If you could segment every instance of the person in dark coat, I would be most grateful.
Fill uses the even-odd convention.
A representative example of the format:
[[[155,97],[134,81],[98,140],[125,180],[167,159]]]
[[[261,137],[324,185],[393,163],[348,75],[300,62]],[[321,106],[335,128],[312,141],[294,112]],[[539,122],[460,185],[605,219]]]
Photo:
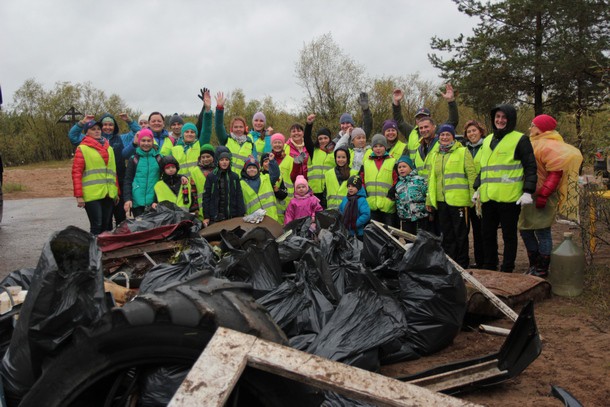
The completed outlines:
[[[206,178],[205,187],[203,196],[204,224],[206,226],[212,223],[227,220],[236,217],[244,216],[246,211],[239,177],[231,168],[231,154],[227,147],[219,146],[216,150],[216,155],[218,160],[218,164],[217,168],[210,172]]]

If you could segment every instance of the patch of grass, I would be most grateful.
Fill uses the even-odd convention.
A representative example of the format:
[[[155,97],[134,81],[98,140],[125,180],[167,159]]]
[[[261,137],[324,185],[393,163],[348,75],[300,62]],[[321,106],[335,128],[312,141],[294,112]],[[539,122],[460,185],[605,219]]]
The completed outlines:
[[[23,185],[18,183],[5,183],[2,185],[2,189],[3,193],[19,192],[27,190],[25,189],[27,188]]]
[[[18,169],[31,170],[40,169],[59,168],[72,167],[72,159],[66,159],[68,160],[54,161],[44,161],[25,165],[21,166],[17,166],[5,167],[5,169],[12,169],[10,168]]]

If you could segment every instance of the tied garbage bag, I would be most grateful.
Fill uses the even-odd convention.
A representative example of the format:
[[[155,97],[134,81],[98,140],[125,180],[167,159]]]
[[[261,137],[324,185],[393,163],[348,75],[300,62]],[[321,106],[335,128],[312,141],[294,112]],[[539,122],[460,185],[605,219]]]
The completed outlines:
[[[43,363],[47,357],[56,353],[63,344],[67,342],[76,328],[89,326],[100,319],[108,310],[104,292],[103,277],[101,266],[101,253],[93,236],[87,232],[72,226],[54,234],[44,247],[40,258],[27,296],[22,308],[9,348],[2,361],[1,372],[4,384],[4,388],[9,400],[20,400],[40,375]]]
[[[282,283],[282,268],[278,253],[278,246],[273,237],[265,228],[257,227],[240,238],[232,232],[225,231],[221,232],[223,247],[230,253],[219,262],[215,270],[215,276],[235,281],[246,282],[253,286],[255,298],[260,297],[270,292]]]
[[[395,275],[401,267],[403,251],[397,249],[396,245],[375,225],[369,224],[364,228],[363,243],[363,247],[361,257],[365,264],[373,269],[374,272],[382,272],[385,274]]]
[[[185,281],[194,274],[203,270],[213,270],[216,265],[215,255],[211,247],[205,239],[201,238],[194,238],[186,241],[185,246],[178,254],[175,264],[171,264],[161,263],[151,269],[144,277],[140,285],[140,294],[150,293],[157,289],[176,282]]]
[[[379,370],[379,349],[394,343],[398,349],[397,339],[405,335],[407,327],[407,321],[398,301],[392,297],[372,288],[367,284],[354,291],[343,296],[331,318],[307,350],[307,352],[368,370]]]
[[[461,329],[463,319],[466,312],[466,288],[462,277],[458,270],[450,263],[441,247],[441,238],[424,231],[420,231],[413,246],[404,256],[400,271],[399,280],[401,289],[400,296],[408,324],[408,332],[404,342],[409,347],[422,356],[431,354],[444,348],[450,344]]]
[[[98,237],[98,244],[103,252],[106,252],[130,246],[153,241],[166,240],[176,240],[184,238],[201,230],[203,225],[195,216],[181,209],[173,203],[166,201],[159,204],[156,209],[149,209],[144,214],[133,219],[128,219],[122,222],[115,230],[101,233]]]

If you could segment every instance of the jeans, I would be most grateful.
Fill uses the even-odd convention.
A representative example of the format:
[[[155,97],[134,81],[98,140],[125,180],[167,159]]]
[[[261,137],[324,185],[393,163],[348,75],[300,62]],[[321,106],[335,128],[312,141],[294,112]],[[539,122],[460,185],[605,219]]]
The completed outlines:
[[[549,256],[551,255],[552,247],[552,242],[551,227],[547,228],[531,230],[521,230],[520,233],[523,241],[528,252],[538,253],[542,255]]]
[[[85,202],[85,208],[90,224],[90,233],[96,236],[102,232],[113,228],[110,228],[114,205],[113,199],[107,197],[102,199],[88,202]]]

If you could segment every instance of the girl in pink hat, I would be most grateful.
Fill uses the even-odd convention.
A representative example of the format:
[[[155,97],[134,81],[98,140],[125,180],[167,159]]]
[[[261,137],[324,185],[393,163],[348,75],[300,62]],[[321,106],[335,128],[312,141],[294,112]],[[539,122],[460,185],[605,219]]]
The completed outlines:
[[[298,175],[295,181],[294,190],[294,196],[288,205],[285,213],[284,224],[285,225],[296,219],[302,218],[308,216],[312,218],[312,222],[315,218],[315,213],[323,210],[320,204],[320,200],[314,196],[312,191],[309,187],[307,180],[302,175]]]

